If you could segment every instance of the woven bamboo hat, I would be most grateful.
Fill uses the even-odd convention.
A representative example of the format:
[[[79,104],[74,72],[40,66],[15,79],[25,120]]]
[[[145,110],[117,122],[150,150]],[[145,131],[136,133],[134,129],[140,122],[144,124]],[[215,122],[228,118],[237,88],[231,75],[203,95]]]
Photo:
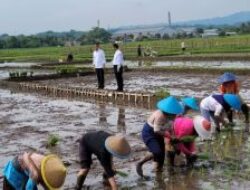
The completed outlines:
[[[120,159],[124,159],[129,157],[131,152],[131,149],[129,144],[123,135],[119,134],[118,135],[110,136],[105,140],[105,147],[109,153],[110,152],[113,156],[120,158]]]
[[[66,176],[67,171],[64,165],[60,159],[55,155],[52,154],[47,156],[42,160],[41,169],[42,178],[45,184],[48,188],[50,190],[55,190],[59,189],[63,186]]]
[[[211,139],[212,132],[211,127],[211,123],[208,121],[203,117],[199,115],[198,115],[196,116],[195,116],[193,120],[194,124],[194,127],[196,131],[202,140],[207,140]]]

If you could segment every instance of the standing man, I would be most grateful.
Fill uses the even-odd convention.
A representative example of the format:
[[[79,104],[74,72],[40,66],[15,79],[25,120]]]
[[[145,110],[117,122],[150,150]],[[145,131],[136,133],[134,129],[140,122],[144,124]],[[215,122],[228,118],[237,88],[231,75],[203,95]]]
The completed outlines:
[[[96,42],[96,47],[93,53],[93,64],[94,64],[97,77],[98,83],[98,89],[104,89],[104,70],[106,62],[105,54],[103,50],[100,47],[100,43],[98,42]]]
[[[123,91],[123,63],[124,61],[123,54],[119,48],[119,45],[115,43],[114,45],[113,43],[113,46],[115,50],[114,58],[113,59],[113,63],[114,73],[117,81],[117,85],[118,85],[117,91]]]

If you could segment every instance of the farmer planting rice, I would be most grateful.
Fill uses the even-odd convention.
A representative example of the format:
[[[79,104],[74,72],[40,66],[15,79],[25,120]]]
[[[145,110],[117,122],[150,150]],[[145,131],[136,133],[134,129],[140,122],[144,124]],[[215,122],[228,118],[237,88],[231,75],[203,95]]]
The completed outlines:
[[[113,136],[107,132],[101,131],[96,131],[98,132],[93,132],[85,134],[81,139],[80,142],[79,152],[81,168],[77,176],[77,184],[75,189],[80,190],[84,183],[86,177],[90,169],[92,162],[92,154],[96,155],[101,164],[104,169],[104,173],[103,175],[104,179],[107,179],[110,185],[112,190],[117,190],[117,185],[114,177],[116,172],[113,168],[112,156],[122,159],[128,158],[131,152],[130,146],[125,138],[121,135],[117,135]]]
[[[228,93],[235,94],[239,95],[240,88],[239,83],[237,80],[237,77],[232,73],[230,73],[226,72],[218,78],[218,82],[220,83],[219,89],[220,93],[224,94]],[[241,109],[241,110],[245,116],[245,123],[249,123],[249,109],[247,105],[240,96],[242,102]],[[233,112],[231,111],[229,111],[227,115],[230,122],[233,123]]]
[[[189,114],[187,113],[192,110],[195,111],[199,111],[199,107],[195,98],[193,97],[186,97],[181,100],[181,104],[183,105],[183,110],[184,108],[183,115]]]
[[[147,121],[144,125],[142,132],[142,137],[143,141],[151,153],[144,158],[138,163],[137,162],[136,169],[137,173],[142,177],[143,177],[143,171],[142,167],[144,163],[153,159],[155,166],[155,171],[160,172],[158,171],[162,171],[163,166],[165,158],[165,146],[164,139],[165,131],[168,126],[168,123],[173,120],[176,116],[176,115],[184,113],[183,112],[183,108],[176,98],[172,96],[169,97],[164,99],[158,102],[157,107],[158,109],[151,114]]]
[[[216,126],[216,130],[219,132],[221,128],[221,124],[222,125],[226,127],[230,124],[224,120],[224,112],[230,112],[232,108],[233,109],[237,111],[240,111],[241,109],[241,101],[239,97],[239,96],[232,94],[219,94],[215,95],[212,95],[207,97],[202,100],[200,104],[200,108],[202,116],[208,120],[210,122],[212,118]]]
[[[195,116],[194,119],[188,117],[182,116],[178,116],[175,120],[171,129],[171,130],[165,132],[166,142],[167,144],[172,146],[166,146],[168,147],[167,152],[168,150],[168,161],[171,166],[174,166],[174,163],[175,155],[179,155],[181,153],[185,154],[187,162],[187,165],[191,165],[196,161],[197,157],[196,152],[195,143],[194,141],[197,136],[204,140],[212,138],[211,137],[211,124],[206,119],[201,116]]]
[[[37,185],[40,184],[44,189],[48,189],[52,190],[59,189],[63,186],[65,180],[66,174],[66,169],[61,160],[55,155],[51,155],[45,156],[40,154],[34,153],[24,153],[24,154],[17,156],[11,161],[8,162],[4,169],[3,176],[4,174],[3,190],[38,190]]]

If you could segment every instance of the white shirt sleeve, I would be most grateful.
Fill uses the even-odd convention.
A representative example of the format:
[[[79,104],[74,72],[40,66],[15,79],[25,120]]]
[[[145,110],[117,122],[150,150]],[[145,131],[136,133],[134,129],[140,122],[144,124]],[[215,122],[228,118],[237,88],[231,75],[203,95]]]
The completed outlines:
[[[223,110],[223,109],[222,105],[218,104],[215,106],[215,111],[214,115],[216,116],[220,116]]]
[[[105,53],[102,49],[103,61],[103,65],[107,64],[106,63],[106,60]]]
[[[117,50],[114,55],[113,61],[113,65],[122,65],[124,61],[122,52],[119,50]]]

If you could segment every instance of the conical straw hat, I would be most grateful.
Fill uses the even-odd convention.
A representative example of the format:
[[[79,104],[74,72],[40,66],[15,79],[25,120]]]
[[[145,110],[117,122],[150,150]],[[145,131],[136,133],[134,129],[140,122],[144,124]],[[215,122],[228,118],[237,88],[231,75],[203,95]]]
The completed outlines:
[[[160,100],[157,104],[157,108],[163,112],[165,113],[177,115],[178,114],[182,114],[184,110],[183,109],[183,108],[180,103],[179,103],[175,97],[171,96],[170,96],[162,100]]]
[[[199,115],[197,116],[195,116],[193,120],[194,124],[194,127],[196,131],[202,140],[206,140],[211,139],[212,131],[211,123],[208,121],[203,117]]]
[[[109,152],[114,156],[120,158],[120,159],[124,159],[128,157],[129,157],[130,153],[131,153],[131,149],[129,144],[123,135],[119,134],[114,136],[110,136],[106,139],[105,144],[105,146],[108,151]]]
[[[59,189],[63,186],[66,176],[67,171],[61,160],[55,155],[48,155],[42,160],[41,169],[42,178],[45,184],[49,189],[50,190],[55,190]]]

